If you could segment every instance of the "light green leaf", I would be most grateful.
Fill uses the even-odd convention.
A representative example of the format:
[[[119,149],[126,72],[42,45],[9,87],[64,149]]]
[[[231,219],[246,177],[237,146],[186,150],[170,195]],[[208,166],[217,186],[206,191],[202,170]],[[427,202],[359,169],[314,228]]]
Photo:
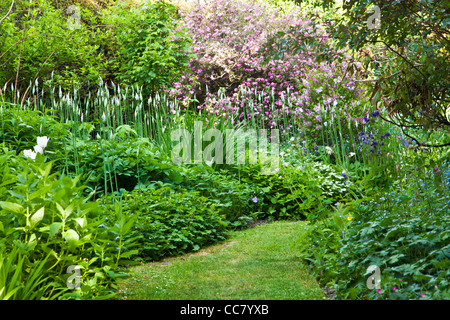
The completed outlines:
[[[59,203],[55,202],[56,206],[58,210],[61,214],[61,216],[62,220],[66,220],[70,215],[73,212],[74,208],[73,204],[72,203],[64,209]]]
[[[30,222],[30,227],[33,228],[43,219],[44,215],[44,208],[46,207],[43,207],[37,211],[32,217],[31,215]]]
[[[63,224],[64,223],[55,222],[50,225],[50,237],[54,237],[59,230]]]
[[[83,228],[87,223],[87,221],[85,217],[81,218],[75,218],[74,220]]]
[[[72,248],[78,245],[79,236],[75,230],[69,229],[63,233],[63,237],[68,243]]]
[[[24,208],[19,204],[11,202],[0,201],[0,207],[2,207],[2,209],[10,211],[16,213],[22,213],[24,210]]]

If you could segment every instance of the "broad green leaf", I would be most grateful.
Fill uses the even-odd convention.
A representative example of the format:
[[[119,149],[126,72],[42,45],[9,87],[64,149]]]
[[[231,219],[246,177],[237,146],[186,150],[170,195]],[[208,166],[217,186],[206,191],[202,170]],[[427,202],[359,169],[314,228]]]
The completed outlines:
[[[2,207],[2,209],[10,211],[16,213],[22,213],[25,209],[19,204],[11,202],[0,201],[0,207]]]
[[[76,218],[74,219],[82,228],[87,225],[87,221],[85,217],[81,218]]]
[[[59,203],[55,202],[56,206],[58,210],[61,214],[61,216],[62,220],[66,220],[70,215],[73,212],[74,208],[73,203],[72,203],[64,209]]]
[[[75,242],[79,240],[79,236],[77,232],[71,228],[63,233],[63,237],[66,241],[71,242]]]
[[[50,225],[50,237],[54,237],[59,230],[63,224],[64,223],[55,222]]]
[[[33,228],[43,219],[44,215],[44,208],[46,207],[43,207],[36,212],[36,213],[31,216],[30,221],[30,227]]]
[[[44,194],[49,190],[51,186],[47,186],[43,187],[34,192],[29,195],[28,199],[31,200],[40,196]]]

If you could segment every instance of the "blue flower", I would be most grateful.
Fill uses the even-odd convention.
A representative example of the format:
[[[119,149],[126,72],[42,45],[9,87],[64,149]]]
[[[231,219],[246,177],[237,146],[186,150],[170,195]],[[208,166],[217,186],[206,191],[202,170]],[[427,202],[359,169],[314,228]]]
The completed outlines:
[[[258,200],[257,197],[255,197],[251,200],[255,203],[257,203]]]
[[[379,116],[379,112],[378,111],[374,111],[376,112],[371,113],[372,117],[378,117]]]

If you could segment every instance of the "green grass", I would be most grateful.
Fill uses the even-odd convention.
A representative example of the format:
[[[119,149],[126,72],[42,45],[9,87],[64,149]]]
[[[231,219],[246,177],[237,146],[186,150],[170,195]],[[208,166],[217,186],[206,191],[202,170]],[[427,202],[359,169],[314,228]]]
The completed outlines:
[[[120,283],[120,298],[138,300],[223,300],[310,300],[325,299],[325,295],[306,265],[299,260],[294,251],[289,250],[289,246],[298,236],[301,229],[305,226],[305,222],[276,222],[259,226],[241,231],[231,233],[229,240],[218,245],[211,246],[197,252],[131,268],[131,276]]]

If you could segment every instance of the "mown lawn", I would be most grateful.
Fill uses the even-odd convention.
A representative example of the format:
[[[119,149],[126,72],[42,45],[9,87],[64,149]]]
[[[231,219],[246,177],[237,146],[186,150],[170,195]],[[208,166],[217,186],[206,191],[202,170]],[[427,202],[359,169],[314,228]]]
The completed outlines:
[[[297,238],[300,229],[304,227],[305,222],[277,222],[261,225],[242,231],[236,231],[232,233],[228,241],[203,249],[198,252],[168,259],[131,268],[131,277],[120,283],[120,299],[149,300],[200,300],[211,299],[250,300],[260,299],[275,300],[306,299],[310,300],[325,299],[325,295],[306,265],[299,261],[294,251],[289,250],[290,243]]]

